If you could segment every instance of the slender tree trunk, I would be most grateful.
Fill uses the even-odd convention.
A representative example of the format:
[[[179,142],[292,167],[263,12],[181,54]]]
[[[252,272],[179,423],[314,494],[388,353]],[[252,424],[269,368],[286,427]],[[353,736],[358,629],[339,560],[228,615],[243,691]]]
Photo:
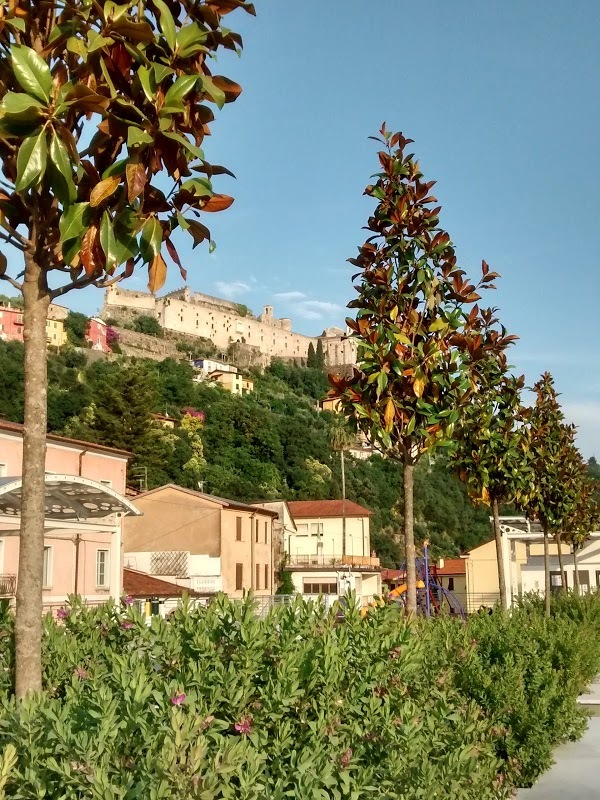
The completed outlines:
[[[500,604],[503,610],[507,610],[508,606],[505,577],[503,544],[502,537],[502,532],[500,526],[499,511],[497,498],[493,495],[492,500],[493,523],[495,540],[498,571]]]
[[[576,547],[574,547],[573,550],[574,575],[574,590],[577,595],[581,594],[580,593],[580,585],[578,567],[578,552]]]
[[[554,536],[558,551],[558,557],[561,580],[560,592],[562,593],[566,591],[565,580],[565,573],[562,554],[562,544],[561,535],[558,531]]]
[[[413,503],[414,489],[414,465],[405,458],[403,483],[404,489],[404,530],[406,549],[406,566],[407,600],[406,606],[408,614],[416,614],[417,608],[416,577],[416,554],[414,536],[414,507]]]
[[[343,527],[342,532],[342,556],[345,557],[347,553],[346,519],[346,492],[345,469],[345,463],[344,450],[343,447],[340,451],[341,465],[342,495],[342,523]]]
[[[46,325],[49,302],[44,269],[30,256],[26,256],[26,266],[23,286],[24,306],[24,423],[22,485],[22,504],[15,629],[16,698],[23,698],[27,693],[41,690],[42,597],[45,503],[45,471],[47,404],[47,348]]]
[[[545,586],[545,614],[548,618],[550,616],[551,602],[551,588],[549,562],[549,536],[547,527],[545,524],[543,530],[544,554],[544,564]]]

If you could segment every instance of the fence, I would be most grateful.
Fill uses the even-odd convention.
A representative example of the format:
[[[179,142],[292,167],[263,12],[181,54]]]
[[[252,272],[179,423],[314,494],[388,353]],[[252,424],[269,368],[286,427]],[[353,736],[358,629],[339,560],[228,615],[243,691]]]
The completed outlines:
[[[320,566],[343,567],[365,567],[380,570],[380,558],[371,556],[345,555],[313,554],[299,554],[287,556],[286,567],[309,567]]]

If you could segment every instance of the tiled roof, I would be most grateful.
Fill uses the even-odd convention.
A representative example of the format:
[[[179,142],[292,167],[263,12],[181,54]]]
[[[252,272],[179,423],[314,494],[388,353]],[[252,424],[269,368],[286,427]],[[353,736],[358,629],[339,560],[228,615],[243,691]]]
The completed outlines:
[[[128,568],[124,568],[123,573],[123,586],[124,594],[136,598],[141,598],[145,599],[153,597],[162,597],[166,598],[181,597],[185,592],[192,597],[198,597],[198,593],[190,589],[154,577],[142,572]]]
[[[103,445],[76,439],[66,437],[51,433],[47,433],[46,438],[48,441],[74,445],[84,448],[88,450],[105,452],[130,458],[134,455],[127,451]],[[0,418],[0,431],[3,430],[23,434],[25,428],[22,424],[13,422]]]
[[[444,565],[443,567],[437,566],[437,571],[438,575],[462,575],[466,574],[466,560],[461,558],[443,558]]]
[[[349,500],[344,501],[340,500],[317,500],[313,501],[288,501],[288,507],[292,516],[295,519],[308,518],[341,517],[345,514],[346,517],[362,517],[372,515],[371,511]]]
[[[268,515],[274,518],[278,516],[277,512],[268,509],[258,508],[255,506],[190,489],[169,483],[143,493],[137,497],[148,497],[165,489],[171,489],[215,503],[223,507]]]

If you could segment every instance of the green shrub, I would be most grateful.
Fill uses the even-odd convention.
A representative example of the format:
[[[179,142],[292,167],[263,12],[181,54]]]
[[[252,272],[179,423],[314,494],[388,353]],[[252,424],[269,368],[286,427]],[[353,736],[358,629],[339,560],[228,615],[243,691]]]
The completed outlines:
[[[196,798],[243,798],[250,800],[333,798],[412,798],[444,795],[459,800],[484,800],[510,796],[498,776],[499,765],[489,725],[474,702],[443,681],[430,685],[425,667],[429,656],[426,638],[418,637],[392,607],[362,621],[359,612],[348,611],[344,625],[336,625],[335,614],[309,603],[277,608],[265,620],[256,617],[251,604],[218,599],[206,610],[180,609],[169,623],[156,617],[148,628],[136,611],[123,612],[112,604],[98,610],[84,610],[76,605],[62,624],[46,619],[44,659],[45,695],[18,705],[7,696],[0,705],[0,748],[5,754],[13,744],[19,756],[8,777],[7,794],[10,798],[59,797],[178,799]]]

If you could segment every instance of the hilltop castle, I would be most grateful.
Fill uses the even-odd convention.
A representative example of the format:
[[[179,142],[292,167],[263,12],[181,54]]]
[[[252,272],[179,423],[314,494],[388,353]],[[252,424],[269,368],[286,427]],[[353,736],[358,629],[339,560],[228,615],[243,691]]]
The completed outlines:
[[[316,348],[319,339],[322,343],[327,367],[353,364],[356,360],[356,346],[354,340],[346,338],[346,332],[340,328],[334,327],[326,329],[321,335],[312,337],[293,332],[290,318],[274,318],[272,306],[265,306],[262,313],[256,317],[243,306],[230,301],[195,292],[185,287],[158,297],[149,293],[123,289],[115,285],[107,289],[101,315],[104,319],[113,318],[122,321],[129,321],[136,315],[154,316],[165,330],[187,335],[210,339],[217,348],[223,351],[236,342],[251,347],[259,354],[263,366],[268,365],[273,358],[294,359],[306,359],[310,343]]]

